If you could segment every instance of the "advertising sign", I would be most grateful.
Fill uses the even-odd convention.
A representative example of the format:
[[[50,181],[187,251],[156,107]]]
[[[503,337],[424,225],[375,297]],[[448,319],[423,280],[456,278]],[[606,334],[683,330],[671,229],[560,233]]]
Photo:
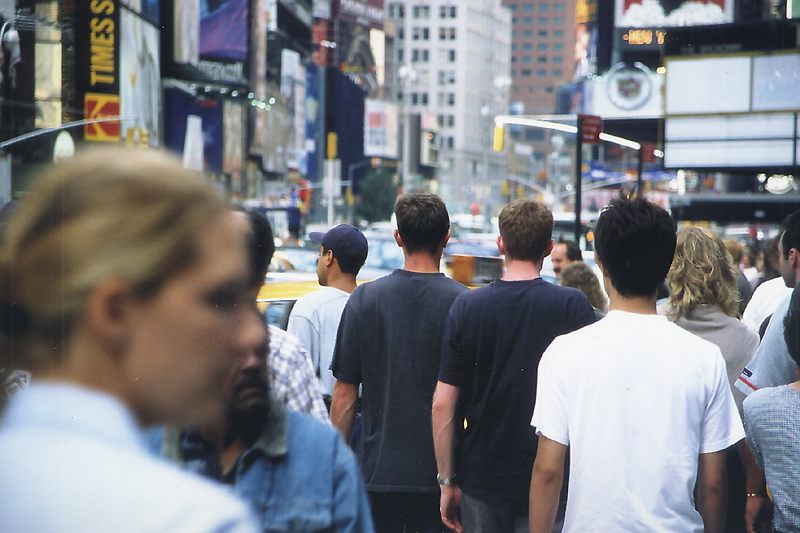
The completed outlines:
[[[245,74],[245,65],[248,53],[248,14],[248,0],[207,0],[201,3],[199,43],[200,60],[198,66],[203,73],[211,79],[222,81],[243,81]]]
[[[665,27],[703,25],[733,22],[734,0],[686,0],[682,1],[668,0],[616,0],[615,23],[616,27]]]
[[[123,5],[143,16],[155,23],[158,24],[160,20],[160,16],[159,12],[160,6],[160,0],[122,0]]]
[[[123,123],[121,134],[122,138],[132,143],[157,146],[159,137],[160,63],[160,53],[159,34],[157,28],[124,8],[120,16],[121,27],[120,58],[120,100],[121,114],[126,117],[133,117],[132,121]]]
[[[602,131],[602,121],[601,117],[592,115],[578,115],[579,123],[579,127],[582,137],[582,142],[585,144],[598,144],[600,139],[600,134]]]
[[[656,73],[641,63],[636,62],[632,65],[619,63],[610,69],[605,76],[584,81],[584,88],[587,111],[608,118],[649,118],[663,116],[662,91],[664,76]]]
[[[118,117],[120,113],[119,81],[118,77],[120,56],[119,43],[119,4],[117,0],[82,0],[76,8],[75,46],[76,62],[76,95],[83,108],[85,118],[90,119],[106,117]],[[86,141],[119,142],[121,129],[119,122],[103,122],[85,126],[84,137]]]
[[[398,159],[398,110],[396,105],[391,103],[372,99],[365,99],[364,129],[364,155],[371,157],[382,157],[392,159]]]
[[[189,124],[201,122],[203,163],[203,170],[218,173],[222,171],[223,142],[223,105],[222,100],[197,98],[178,89],[170,88],[164,90],[165,126],[165,133],[164,138],[166,147],[177,154],[184,154],[187,148],[185,144],[187,138],[192,138],[192,134],[187,136]]]
[[[334,17],[347,22],[356,23],[378,29],[382,29],[384,17],[384,0],[333,0],[334,8]]]

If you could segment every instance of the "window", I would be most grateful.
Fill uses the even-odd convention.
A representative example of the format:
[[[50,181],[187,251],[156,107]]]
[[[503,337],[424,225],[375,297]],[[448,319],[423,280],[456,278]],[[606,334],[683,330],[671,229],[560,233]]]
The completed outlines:
[[[528,63],[528,64],[532,63],[532,57],[528,55],[527,55],[522,58],[522,62],[524,63]]]
[[[451,106],[455,105],[455,93],[447,93],[447,104]]]
[[[544,51],[548,50],[548,44],[545,42],[538,42],[537,45],[536,49],[540,51]]]
[[[516,10],[517,9],[517,5],[515,4],[512,4],[508,5],[509,8],[512,12]]]
[[[423,105],[427,105],[428,103],[428,94],[426,93],[421,93],[420,96],[420,103]]]
[[[455,84],[455,71],[438,71],[438,81],[439,85],[450,85]]]
[[[439,40],[455,40],[456,32],[455,28],[450,28],[440,27],[439,32]]]
[[[515,43],[514,42],[511,46],[511,50],[517,50],[518,48],[517,44]]]
[[[456,50],[452,49],[450,50],[448,50],[448,60],[451,62],[455,62],[456,60]]]
[[[559,13],[564,12],[564,4],[562,3],[555,3],[553,7],[554,11]]]
[[[511,58],[511,62],[512,64],[517,62],[518,57],[516,56],[512,56]]]
[[[548,35],[548,30],[538,30],[537,32],[537,36],[540,37],[547,37]]]
[[[443,19],[452,18],[456,18],[456,6],[449,6],[441,5],[439,15]]]
[[[418,94],[416,93],[412,93],[410,94],[411,104],[413,105],[417,105],[418,103]]]
[[[523,19],[523,23],[526,24],[532,24],[533,22],[533,17],[529,16],[525,16]]]
[[[530,69],[522,69],[521,71],[521,75],[524,76],[531,76],[532,72]]]
[[[538,24],[542,25],[546,25],[550,22],[549,21],[548,17],[544,16],[540,16],[538,19]]]
[[[563,43],[557,42],[558,43],[553,43],[552,49],[556,51],[564,50],[563,49]]]
[[[412,11],[412,17],[416,19],[425,19],[429,18],[430,12],[430,7],[426,5],[427,6],[413,6]]]
[[[404,61],[404,51],[402,48],[397,50],[397,60],[400,64],[401,63]]]
[[[539,77],[546,77],[547,75],[547,70],[543,69],[537,69],[536,72],[536,76]]]
[[[391,19],[395,17],[396,4],[392,3],[391,2],[388,6],[388,17]]]
[[[429,62],[429,51],[426,49],[413,49],[411,59],[412,62]]]
[[[403,29],[402,27],[398,29],[397,38],[400,40],[404,39],[404,27]]]
[[[537,63],[542,64],[547,62],[547,56],[537,56],[536,61]]]
[[[429,40],[429,29],[427,28],[414,27],[412,30],[412,40]]]
[[[451,18],[455,19],[457,11],[456,10],[456,6],[450,6],[449,10],[450,12],[450,18]]]
[[[557,64],[562,64],[563,62],[563,56],[553,56],[552,59],[552,63]]]
[[[549,94],[553,93],[554,92],[554,88],[552,87],[546,87],[545,90],[546,93]]]
[[[543,13],[548,11],[549,9],[549,5],[544,3],[543,3],[539,5],[539,12],[541,12]]]
[[[510,69],[510,74],[513,78],[514,75],[515,77],[517,73],[516,69],[512,69],[514,68]]]
[[[561,69],[553,69],[552,72],[552,76],[558,78],[564,77],[563,76],[563,70]]]
[[[525,50],[532,50],[533,46],[532,43],[524,43],[523,48]]]
[[[524,31],[523,32],[523,36],[526,37],[532,37],[533,33],[531,30],[526,30]]]
[[[564,17],[562,16],[554,16],[553,19],[553,23],[556,25],[563,25],[564,23]]]
[[[526,11],[532,11],[533,9],[533,5],[529,3],[528,3],[523,6],[523,10]]]
[[[454,138],[450,136],[449,136],[445,138],[445,147],[448,149],[453,149],[454,147]]]
[[[563,30],[554,30],[553,35],[553,37],[558,38],[564,37],[563,36]]]

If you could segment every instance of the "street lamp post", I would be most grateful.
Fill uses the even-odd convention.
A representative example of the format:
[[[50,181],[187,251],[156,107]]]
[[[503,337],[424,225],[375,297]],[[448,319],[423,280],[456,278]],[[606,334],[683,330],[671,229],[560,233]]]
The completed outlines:
[[[403,89],[402,105],[403,109],[403,136],[402,159],[401,186],[405,186],[405,184],[410,182],[411,177],[410,166],[410,154],[411,136],[410,119],[411,115],[410,110],[410,97],[409,90],[415,83],[417,79],[417,71],[409,64],[403,64],[398,70],[398,76],[401,82]]]

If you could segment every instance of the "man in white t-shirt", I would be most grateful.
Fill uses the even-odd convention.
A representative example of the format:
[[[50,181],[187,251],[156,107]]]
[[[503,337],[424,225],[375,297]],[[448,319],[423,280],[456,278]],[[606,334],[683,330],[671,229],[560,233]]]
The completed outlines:
[[[667,531],[722,533],[725,527],[725,450],[745,436],[727,381],[725,363],[718,348],[656,315],[656,291],[669,269],[676,244],[674,224],[667,212],[643,199],[617,199],[602,211],[596,226],[596,254],[611,303],[609,314],[599,322],[555,339],[543,356],[539,365],[537,394],[532,421],[540,438],[533,471],[530,498],[530,532],[549,532],[556,512],[567,446],[570,451],[569,493],[563,532],[616,531],[640,532]],[[697,485],[696,509],[693,493]]]
[[[313,232],[308,235],[312,241],[320,243],[320,254],[317,266],[318,281],[322,288],[318,291],[298,299],[291,311],[288,323],[287,331],[295,335],[310,353],[314,369],[320,381],[322,395],[329,407],[334,381],[330,366],[342,313],[350,295],[356,287],[356,277],[366,260],[368,252],[368,241],[359,229],[347,224],[342,224],[331,228],[327,233]]]

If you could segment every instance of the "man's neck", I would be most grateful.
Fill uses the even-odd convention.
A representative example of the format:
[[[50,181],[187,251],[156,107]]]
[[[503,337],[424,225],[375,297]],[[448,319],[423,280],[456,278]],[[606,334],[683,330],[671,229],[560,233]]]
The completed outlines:
[[[441,257],[441,253],[434,255],[422,252],[416,252],[412,254],[406,254],[405,257],[403,270],[419,273],[440,273],[439,269]]]
[[[227,476],[238,460],[240,456],[256,442],[263,428],[262,424],[249,424],[246,431],[242,431],[242,425],[233,423],[227,421],[221,426],[205,432],[206,436],[217,451],[218,464],[222,473]]]
[[[541,265],[530,261],[516,259],[510,258],[506,258],[506,269],[501,279],[504,281],[518,281],[531,280],[539,277],[540,275]]]
[[[609,310],[615,310],[639,314],[648,314],[653,315],[657,314],[656,305],[656,300],[655,296],[651,297],[624,297],[617,293],[609,296],[610,303]]]
[[[349,274],[341,274],[341,275],[329,277],[327,284],[328,287],[332,287],[347,293],[352,293],[357,286],[356,277]]]

